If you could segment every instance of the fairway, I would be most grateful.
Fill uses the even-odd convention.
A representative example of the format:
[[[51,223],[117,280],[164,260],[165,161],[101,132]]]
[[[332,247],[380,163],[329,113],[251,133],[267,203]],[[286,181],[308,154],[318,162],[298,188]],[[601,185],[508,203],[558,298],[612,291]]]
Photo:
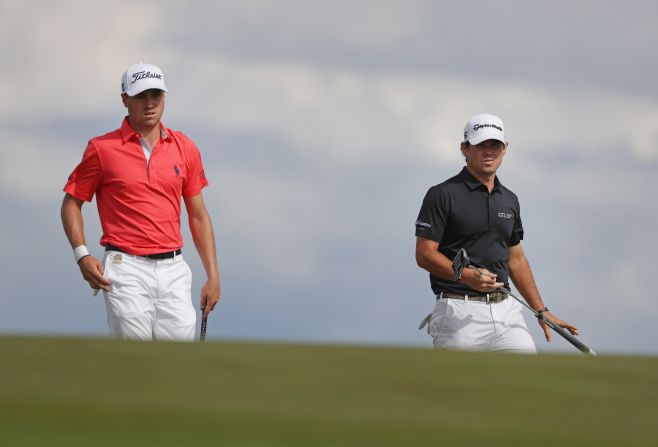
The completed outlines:
[[[442,352],[418,349],[210,342],[202,344],[124,342],[112,340],[10,337],[0,337],[0,446],[176,446],[199,445],[236,446],[578,446],[655,446],[658,438],[658,358],[567,355],[524,356],[507,354]]]

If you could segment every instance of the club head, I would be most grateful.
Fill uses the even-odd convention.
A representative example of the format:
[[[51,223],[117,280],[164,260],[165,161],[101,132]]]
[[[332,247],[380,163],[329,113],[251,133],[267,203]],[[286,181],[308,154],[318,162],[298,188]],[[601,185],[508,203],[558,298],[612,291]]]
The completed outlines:
[[[462,247],[452,261],[452,269],[456,280],[460,280],[463,269],[467,267],[470,263],[467,252]]]

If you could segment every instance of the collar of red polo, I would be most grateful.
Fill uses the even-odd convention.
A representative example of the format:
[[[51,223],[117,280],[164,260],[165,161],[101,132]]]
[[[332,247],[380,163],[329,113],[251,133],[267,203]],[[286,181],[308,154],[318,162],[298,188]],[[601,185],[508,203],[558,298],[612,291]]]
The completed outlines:
[[[129,122],[127,115],[123,121],[120,130],[122,138],[123,144],[129,140],[134,137],[140,138],[140,136],[132,127]],[[166,140],[170,138],[168,129],[164,125],[161,121],[160,123],[160,130],[161,138]]]

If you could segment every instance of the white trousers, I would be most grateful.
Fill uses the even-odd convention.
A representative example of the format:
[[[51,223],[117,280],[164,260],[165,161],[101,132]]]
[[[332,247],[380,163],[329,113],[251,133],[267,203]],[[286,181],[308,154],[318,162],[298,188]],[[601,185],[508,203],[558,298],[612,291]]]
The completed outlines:
[[[482,350],[505,351],[536,354],[536,348],[522,314],[523,306],[513,298],[509,297],[501,302],[488,304],[484,302],[471,301],[449,298],[442,298],[437,300],[429,322],[428,332],[433,339],[434,348],[464,350]]]
[[[111,292],[104,292],[110,336],[119,338],[141,340],[193,341],[195,337],[196,311],[193,306],[191,296],[191,287],[192,277],[191,270],[181,254],[170,259],[156,260],[115,251],[106,251],[104,259],[104,276],[111,281]]]

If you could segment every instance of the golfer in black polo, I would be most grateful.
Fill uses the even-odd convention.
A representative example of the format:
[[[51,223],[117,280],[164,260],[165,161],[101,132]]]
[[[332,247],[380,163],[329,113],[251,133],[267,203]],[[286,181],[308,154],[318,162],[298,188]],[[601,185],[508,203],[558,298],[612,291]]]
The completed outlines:
[[[544,309],[546,316],[573,334],[577,334],[577,328],[553,315],[546,309],[536,286],[531,269],[520,244],[523,234],[519,203],[516,195],[500,183],[496,173],[508,148],[502,119],[489,114],[481,114],[472,117],[465,126],[461,151],[466,159],[466,166],[459,174],[429,189],[424,199],[416,224],[416,259],[419,266],[429,272],[432,290],[437,299],[433,312],[423,321],[433,339],[434,346],[448,349],[499,350],[535,353],[536,348],[523,317],[521,304],[502,293],[494,292],[501,286],[509,287],[509,278],[530,306],[537,310]],[[474,269],[464,269],[461,278],[455,279],[450,262],[461,248],[466,248],[473,266],[479,267],[480,273]],[[547,341],[551,341],[551,330],[541,322]]]

